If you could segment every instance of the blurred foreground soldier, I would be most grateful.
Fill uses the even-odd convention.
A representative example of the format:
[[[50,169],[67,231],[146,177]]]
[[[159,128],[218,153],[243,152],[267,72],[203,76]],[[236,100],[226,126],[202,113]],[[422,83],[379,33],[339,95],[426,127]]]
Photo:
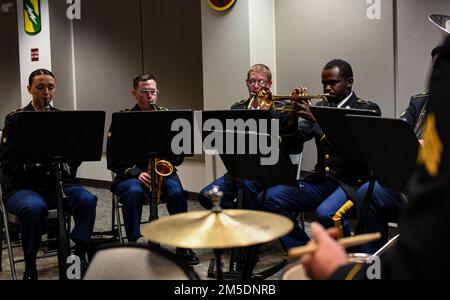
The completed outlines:
[[[410,198],[400,221],[400,237],[396,245],[383,256],[381,262],[381,279],[450,279],[448,253],[450,253],[450,244],[445,241],[450,235],[450,163],[450,105],[448,93],[448,87],[450,83],[450,36],[444,44],[433,70],[430,83],[428,105],[428,113],[423,133],[424,145],[418,154],[418,169],[410,182],[409,191]],[[309,275],[315,279],[367,279],[369,264],[347,264],[345,250],[329,236],[327,232],[320,226],[315,224],[312,231],[314,242],[318,244],[318,250],[302,258],[302,262],[305,266]]]

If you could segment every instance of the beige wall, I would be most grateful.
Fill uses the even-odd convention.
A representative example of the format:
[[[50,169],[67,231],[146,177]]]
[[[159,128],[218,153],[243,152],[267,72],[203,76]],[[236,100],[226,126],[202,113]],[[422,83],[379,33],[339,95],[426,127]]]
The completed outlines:
[[[158,80],[158,87],[161,91],[158,102],[171,109],[186,109],[201,110],[203,106],[202,51],[201,18],[200,1],[181,1],[153,0],[151,1],[143,1],[143,50],[144,56],[143,69],[154,74]]]
[[[62,110],[71,110],[76,109],[74,85],[73,46],[73,34],[71,21],[67,19],[66,14],[67,6],[64,1],[49,0],[50,22],[51,51],[52,69],[53,72],[57,78],[57,90],[53,105]]]
[[[161,91],[158,100],[159,104],[171,109],[203,109],[202,61],[200,2],[184,1],[179,0],[174,2],[161,0],[143,1],[135,0],[120,2],[120,9],[109,9],[106,15],[103,10],[109,6],[110,0],[82,1],[82,19],[73,21],[76,85],[76,102],[78,110],[105,110],[107,114],[106,123],[106,131],[109,127],[112,113],[134,105],[135,101],[130,93],[133,78],[142,71],[152,73],[157,77],[158,87]],[[186,159],[186,163],[180,169],[183,184],[189,191],[196,191],[203,182],[197,166],[204,166],[202,161]],[[99,162],[84,163],[78,172],[79,177],[101,180],[110,180],[111,175],[106,169],[106,158]],[[159,133],[153,133],[156,139]]]
[[[106,127],[109,127],[111,113],[134,104],[130,93],[131,79],[142,70],[155,73],[158,78],[161,91],[160,104],[169,108],[226,109],[235,101],[248,97],[244,80],[249,66],[261,61],[271,67],[277,80],[274,90],[281,95],[289,93],[298,83],[308,86],[311,92],[321,92],[320,70],[328,60],[338,57],[348,60],[354,68],[355,76],[354,88],[359,96],[379,103],[385,116],[396,117],[405,108],[411,95],[424,91],[429,70],[429,52],[443,36],[426,18],[429,13],[450,14],[450,2],[446,0],[381,0],[381,20],[368,20],[366,12],[369,5],[365,0],[241,0],[227,13],[214,12],[204,0],[144,0],[117,1],[117,6],[105,13],[105,7],[111,7],[112,0],[82,1],[82,19],[69,22],[65,17],[66,4],[59,0],[50,0],[52,57],[53,67],[58,79],[57,105],[65,109],[98,109],[107,111]],[[4,47],[0,48],[0,63],[4,71],[0,76],[0,89],[3,94],[0,111],[3,116],[20,105],[20,91],[17,42],[17,15],[3,13],[0,17],[0,32]],[[189,191],[197,191],[212,178],[211,157],[207,156],[205,162],[188,159],[180,169],[183,184]],[[85,163],[80,170],[80,177],[109,181],[110,175],[103,162]],[[314,145],[307,145],[302,169],[311,169],[315,161]],[[218,176],[225,170],[220,166]]]
[[[450,1],[446,0],[429,0],[425,1],[417,0],[398,0],[398,64],[399,68],[398,85],[398,114],[400,114],[407,106],[412,95],[424,92],[427,90],[429,72],[430,72],[431,58],[430,54],[432,49],[436,46],[441,43],[445,33],[439,30],[428,19],[428,15],[438,13],[450,15]]]

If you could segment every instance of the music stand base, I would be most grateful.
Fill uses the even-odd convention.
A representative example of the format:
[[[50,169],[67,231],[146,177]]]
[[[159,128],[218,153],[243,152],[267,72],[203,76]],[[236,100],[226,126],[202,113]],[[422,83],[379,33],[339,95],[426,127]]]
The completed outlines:
[[[286,258],[284,260],[276,265],[258,273],[255,273],[250,276],[252,280],[263,280],[273,275],[278,272],[286,266],[288,262]],[[224,279],[234,280],[238,280],[242,279],[242,272],[224,272]],[[209,278],[216,278],[215,265],[215,260],[214,258],[210,260],[210,262],[207,274],[208,279]]]
[[[207,275],[208,278],[217,278],[216,270],[216,261],[214,258],[210,260],[210,264],[209,265]],[[242,275],[242,272],[236,272],[228,271],[230,272],[225,272],[223,273],[224,277],[224,279],[235,280],[241,279]]]

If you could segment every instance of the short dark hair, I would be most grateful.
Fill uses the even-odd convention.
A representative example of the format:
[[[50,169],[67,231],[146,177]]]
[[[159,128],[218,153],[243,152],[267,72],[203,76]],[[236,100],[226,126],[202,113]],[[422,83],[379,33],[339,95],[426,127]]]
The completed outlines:
[[[322,69],[327,70],[337,67],[339,70],[341,76],[346,80],[353,77],[353,71],[351,65],[347,62],[341,59],[335,59],[330,61],[323,67],[325,68]]]
[[[53,73],[50,71],[46,69],[41,69],[43,68],[39,69],[38,69],[32,72],[29,76],[28,83],[30,87],[32,84],[33,78],[40,75],[48,75],[56,79]]]
[[[156,79],[154,75],[146,73],[144,73],[135,77],[133,81],[133,87],[136,88],[138,87],[139,83],[139,82],[143,81],[154,80],[156,83]]]
[[[438,47],[433,48],[431,52],[431,57],[434,58],[435,56],[440,54],[442,49],[442,46],[436,46]]]

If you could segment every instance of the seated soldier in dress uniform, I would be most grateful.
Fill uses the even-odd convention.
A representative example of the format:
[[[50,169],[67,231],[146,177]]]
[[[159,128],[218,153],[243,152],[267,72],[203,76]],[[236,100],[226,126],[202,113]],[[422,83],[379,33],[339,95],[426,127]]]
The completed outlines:
[[[298,123],[297,142],[302,143],[315,137],[317,152],[317,163],[313,173],[298,181],[298,187],[279,185],[270,188],[266,191],[265,210],[283,215],[293,220],[294,228],[290,233],[281,239],[283,246],[287,249],[308,243],[309,238],[296,222],[297,213],[315,210],[319,221],[326,227],[334,226],[338,221],[343,235],[349,235],[348,221],[339,213],[342,207],[348,209],[356,199],[356,189],[369,178],[369,169],[365,164],[355,161],[344,160],[334,151],[332,146],[316,121],[309,108],[311,104],[307,101],[299,104],[298,116],[302,118]],[[336,59],[327,63],[323,69],[322,76],[323,92],[332,96],[326,101],[321,101],[316,105],[325,106],[371,110],[381,114],[379,107],[373,102],[358,98],[352,90],[353,80],[353,72],[351,66],[345,61]],[[303,93],[305,88],[297,88],[293,93]]]
[[[17,116],[24,111],[42,111],[47,110],[54,111],[58,110],[50,105],[54,97],[56,86],[55,76],[49,71],[44,69],[38,69],[30,74],[29,79],[28,91],[32,96],[32,101],[26,106],[6,116],[0,151],[2,165],[5,207],[8,211],[18,216],[22,227],[22,241],[25,263],[24,279],[37,279],[36,257],[41,240],[42,231],[49,208],[55,208],[57,199],[54,170],[51,165],[41,164],[20,164],[12,158],[11,148],[14,143],[15,134],[17,125]],[[86,253],[95,222],[97,198],[92,194],[76,183],[74,174],[62,169],[63,192],[67,197],[63,199],[63,204],[68,211],[75,219],[75,226],[71,234],[71,238],[75,243],[75,253],[81,258],[82,274],[87,266],[87,260]],[[72,169],[78,167],[80,163],[73,163],[69,164]]]
[[[111,137],[114,133],[110,130],[108,134],[107,155],[107,159],[108,169],[114,172],[116,175],[111,187],[111,191],[119,197],[120,201],[123,205],[122,209],[126,234],[129,242],[136,242],[141,236],[140,227],[142,212],[142,208],[151,184],[151,178],[148,172],[148,161],[113,161],[112,156],[111,141]],[[133,79],[133,88],[131,92],[137,102],[132,108],[125,111],[133,111],[131,112],[154,110],[160,110],[164,109],[157,105],[158,90],[156,80],[154,76],[149,74],[142,74]],[[187,202],[188,194],[183,188],[175,169],[170,175],[165,177],[162,184],[161,197],[162,202],[166,203],[167,209],[170,215],[189,211]],[[195,265],[199,263],[197,256],[191,249],[177,248],[176,252],[184,257],[185,261],[191,265]],[[167,160],[174,166],[179,166],[184,160],[183,156],[160,158]]]
[[[230,109],[262,109],[261,104],[256,97],[259,90],[263,87],[271,89],[272,83],[272,74],[268,66],[261,64],[254,64],[249,70],[247,74],[246,84],[249,94],[248,98],[237,102],[232,105]],[[211,200],[207,195],[208,191],[212,190],[213,186],[218,186],[223,193],[220,204],[223,209],[237,208],[236,200],[238,192],[237,181],[230,174],[226,173],[225,175],[217,179],[202,189],[198,196],[198,200],[204,208],[209,209],[213,206]],[[281,149],[285,155],[294,155],[302,152],[302,146],[292,139],[295,137],[297,120],[289,117],[287,113],[282,113],[278,111],[272,111],[272,116],[280,120]],[[244,180],[244,200],[242,205],[244,209],[262,209],[262,204],[257,201],[257,195],[261,192],[263,188],[260,183],[250,180]],[[279,108],[283,106],[283,103],[279,102],[274,104]]]

